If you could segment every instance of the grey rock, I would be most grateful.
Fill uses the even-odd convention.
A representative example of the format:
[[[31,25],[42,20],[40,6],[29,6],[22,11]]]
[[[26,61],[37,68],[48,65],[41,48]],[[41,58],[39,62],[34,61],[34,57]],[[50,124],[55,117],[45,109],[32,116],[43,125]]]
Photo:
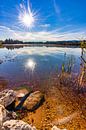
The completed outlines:
[[[0,93],[0,104],[4,106],[5,107],[9,106],[11,103],[15,101],[16,97],[16,95],[14,91],[12,90],[7,89],[1,92]]]
[[[4,106],[0,105],[0,126],[2,126],[3,122],[6,122],[4,121],[11,119],[13,119],[17,116],[13,116],[17,114],[13,114],[16,112],[11,112],[11,113],[6,110]]]
[[[3,123],[3,128],[1,129],[6,130],[36,130],[36,128],[35,127],[31,127],[30,125],[26,123],[21,120],[10,120]]]
[[[8,113],[4,106],[0,105],[0,126],[2,126],[3,122],[7,120],[8,119],[7,114],[8,116]]]

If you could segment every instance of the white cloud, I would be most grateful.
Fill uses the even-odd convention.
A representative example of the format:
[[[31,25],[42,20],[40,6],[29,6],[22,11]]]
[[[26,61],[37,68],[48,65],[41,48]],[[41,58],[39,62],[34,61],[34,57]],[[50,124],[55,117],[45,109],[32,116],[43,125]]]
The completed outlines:
[[[82,29],[82,30],[80,29],[76,30],[78,29],[73,29],[75,30],[61,32],[62,28],[63,28],[65,27],[59,28],[55,29],[57,30],[46,31],[42,30],[37,32],[33,31],[35,32],[28,32],[20,31],[12,30],[12,29],[5,26],[0,26],[0,39],[5,40],[6,38],[10,38],[24,41],[55,41],[70,40],[80,40],[80,38],[84,38],[86,39],[85,35],[86,33],[86,29]]]
[[[72,48],[74,49],[68,48],[63,48],[59,47],[61,48],[51,47],[47,47],[43,46],[42,48],[40,47],[29,47],[19,48],[15,48],[15,50],[14,51],[8,50],[6,47],[4,50],[5,52],[3,56],[3,52],[2,54],[3,50],[4,49],[0,49],[0,58],[2,61],[6,61],[14,59],[18,56],[23,55],[36,55],[43,56],[47,55],[50,56],[57,57],[56,54],[59,54],[57,53],[65,55],[64,54],[66,51],[66,54],[71,54],[75,55],[73,54],[80,55],[81,53],[80,48]],[[8,55],[9,52],[10,54],[10,56],[6,56]]]

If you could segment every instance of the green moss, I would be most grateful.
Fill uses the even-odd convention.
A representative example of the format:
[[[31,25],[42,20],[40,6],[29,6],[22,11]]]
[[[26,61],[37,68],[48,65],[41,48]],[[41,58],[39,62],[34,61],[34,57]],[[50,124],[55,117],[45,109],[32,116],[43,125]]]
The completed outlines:
[[[14,90],[16,90],[27,89],[28,91],[32,91],[32,88],[26,85],[22,85],[18,87]]]
[[[81,44],[81,48],[86,48],[86,41],[81,41],[80,46]]]

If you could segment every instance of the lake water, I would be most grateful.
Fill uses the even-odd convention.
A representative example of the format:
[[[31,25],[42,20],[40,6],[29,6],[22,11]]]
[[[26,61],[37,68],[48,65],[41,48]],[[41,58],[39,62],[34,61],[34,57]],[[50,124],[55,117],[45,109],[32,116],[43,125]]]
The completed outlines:
[[[36,126],[37,130],[45,130],[51,129],[51,123],[55,123],[56,121],[60,121],[64,124],[62,125],[57,127],[60,128],[65,128],[68,130],[75,130],[73,129],[80,130],[85,130],[86,127],[85,122],[85,118],[86,116],[85,111],[86,101],[85,94],[81,93],[77,93],[83,91],[78,91],[76,82],[75,82],[77,78],[77,75],[75,79],[75,75],[79,74],[81,69],[82,62],[81,58],[82,50],[79,48],[72,48],[52,47],[47,47],[43,46],[45,47],[28,47],[9,49],[5,48],[1,48],[0,51],[0,90],[7,89],[5,88],[10,88],[14,89],[22,85],[23,87],[28,86],[34,88],[31,90],[39,90],[44,93],[45,101],[35,112],[30,113],[27,111],[23,111],[18,114],[19,116],[20,114],[19,119],[24,121],[35,126]],[[57,75],[62,72],[63,71],[69,72],[68,73],[64,73],[59,76]],[[73,79],[71,83],[71,76],[69,73],[72,73]]]
[[[71,68],[71,71],[75,73],[79,73],[80,69],[81,59],[81,49],[79,48],[71,48],[53,47],[47,47],[43,46],[45,47],[27,47],[11,49],[3,48],[0,49],[0,61],[4,61],[0,64],[0,77],[4,77],[3,78],[8,80],[9,81],[9,85],[13,85],[15,86],[19,84],[28,84],[32,85],[36,82],[42,81],[48,78],[50,74],[50,73],[54,73],[61,72],[62,68],[62,66],[65,66],[65,70],[68,71],[68,68]]]

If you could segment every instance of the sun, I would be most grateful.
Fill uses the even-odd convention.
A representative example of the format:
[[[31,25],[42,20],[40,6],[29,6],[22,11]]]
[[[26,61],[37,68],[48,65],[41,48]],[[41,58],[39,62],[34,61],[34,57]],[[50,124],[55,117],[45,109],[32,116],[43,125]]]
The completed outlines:
[[[32,27],[34,24],[34,17],[31,15],[33,14],[25,13],[21,20],[22,23],[28,28],[28,27]]]
[[[34,27],[37,20],[37,11],[33,11],[30,6],[30,2],[31,1],[27,0],[27,4],[28,3],[26,7],[24,4],[20,4],[19,14],[18,18],[19,24],[26,28],[29,28],[30,29]]]

